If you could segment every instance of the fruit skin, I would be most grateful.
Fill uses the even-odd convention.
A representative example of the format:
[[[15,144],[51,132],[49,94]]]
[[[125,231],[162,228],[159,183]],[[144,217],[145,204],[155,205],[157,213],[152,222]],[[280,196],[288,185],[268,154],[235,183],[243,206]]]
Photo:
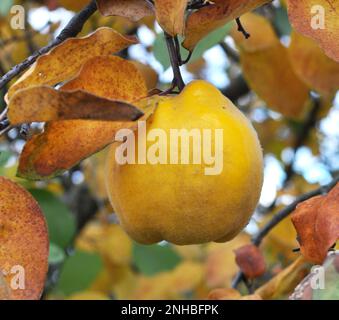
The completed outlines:
[[[169,129],[223,129],[223,170],[220,175],[204,175],[205,164],[131,164],[119,165],[115,159],[115,150],[118,145],[113,145],[108,154],[106,183],[110,200],[123,227],[132,238],[141,243],[150,244],[164,240],[181,245],[203,243],[211,241],[225,242],[232,239],[246,226],[257,204],[261,191],[263,176],[263,165],[262,152],[256,132],[245,116],[224,96],[212,84],[199,80],[191,82],[178,96],[169,96],[160,102],[154,114],[147,121],[147,131],[160,128],[169,133]]]

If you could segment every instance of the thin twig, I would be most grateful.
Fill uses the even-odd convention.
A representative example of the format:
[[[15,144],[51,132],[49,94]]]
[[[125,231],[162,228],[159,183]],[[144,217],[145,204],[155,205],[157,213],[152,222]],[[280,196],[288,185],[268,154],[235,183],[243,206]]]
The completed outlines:
[[[53,48],[69,38],[77,36],[81,31],[86,21],[96,12],[97,8],[96,1],[92,0],[89,4],[72,18],[64,29],[60,33],[51,43],[37,51],[29,57],[19,64],[15,66],[8,72],[4,76],[0,78],[0,89],[2,88],[14,78],[20,74],[29,67],[36,61],[38,57],[48,52]]]
[[[250,34],[246,31],[241,22],[240,18],[238,18],[240,17],[236,18],[236,22],[238,27],[238,31],[242,33],[244,35],[245,39],[248,39],[250,36]]]
[[[169,34],[165,32],[165,38],[170,58],[171,66],[172,66],[175,83],[179,90],[181,91],[185,86],[185,84],[182,78],[180,68],[180,62],[178,58],[178,54],[175,43],[174,38],[169,35]]]
[[[273,228],[294,211],[298,204],[311,198],[315,196],[327,193],[339,182],[339,176],[335,177],[329,184],[312,191],[304,194],[296,198],[296,200],[274,215],[270,221],[257,233],[257,235],[252,238],[252,243],[257,246],[259,246],[264,238]],[[235,289],[244,278],[244,274],[242,272],[238,272],[238,273],[234,279],[232,285]]]

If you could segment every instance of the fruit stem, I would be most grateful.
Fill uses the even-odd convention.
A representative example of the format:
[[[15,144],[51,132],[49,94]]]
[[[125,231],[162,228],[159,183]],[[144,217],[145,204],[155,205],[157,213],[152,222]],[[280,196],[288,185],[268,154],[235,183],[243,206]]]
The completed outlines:
[[[179,53],[178,53],[175,45],[174,38],[167,33],[165,31],[165,38],[169,54],[171,64],[173,72],[174,78],[174,82],[180,91],[182,91],[185,86],[185,84],[182,78],[181,72],[180,69],[180,63],[178,57],[179,57]]]

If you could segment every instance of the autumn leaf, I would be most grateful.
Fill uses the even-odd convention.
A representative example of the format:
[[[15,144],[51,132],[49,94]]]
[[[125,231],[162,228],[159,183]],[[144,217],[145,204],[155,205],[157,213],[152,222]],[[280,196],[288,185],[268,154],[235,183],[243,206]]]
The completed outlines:
[[[58,46],[54,48],[48,53],[39,57],[34,65],[15,83],[11,87],[8,92],[9,100],[18,90],[32,86],[43,85],[54,85],[73,77],[78,73],[82,65],[88,60],[93,57],[101,55],[109,55],[120,51],[130,45],[137,43],[137,38],[130,36],[123,36],[112,29],[104,27],[98,29],[93,33],[83,38],[72,38],[68,39]]]
[[[137,68],[141,73],[146,82],[147,89],[150,90],[156,88],[158,81],[158,75],[156,71],[150,66],[142,63],[138,61],[132,61],[132,62]]]
[[[284,269],[269,281],[255,291],[255,294],[259,295],[264,300],[277,298],[287,294],[293,291],[293,290],[306,273],[308,269],[308,265],[303,257],[299,257],[299,258],[286,268]]]
[[[329,57],[339,63],[339,45],[338,41],[339,31],[338,17],[339,11],[339,2],[336,0],[287,0],[289,19],[296,30],[298,32],[315,40]]]
[[[121,101],[112,100],[96,96],[87,92],[79,90],[69,92],[65,91],[59,91],[46,86],[41,86],[20,90],[10,101],[9,106],[8,117],[12,125],[16,125],[24,123],[39,122],[46,122],[56,120],[74,120],[81,119],[119,121],[134,121],[141,117],[143,113],[132,105]]]
[[[26,190],[13,182],[3,177],[0,177],[0,271],[0,299],[6,298],[18,300],[25,299],[39,299],[42,293],[48,268],[48,254],[49,248],[47,227],[44,216],[36,201]],[[19,288],[13,288],[12,283],[13,278],[17,277],[15,283],[23,286]],[[2,285],[3,282],[7,283]]]
[[[128,18],[133,21],[137,21],[145,17],[153,14],[152,10],[147,4],[146,0],[97,0],[98,8],[101,14],[105,16],[120,16]]]
[[[330,248],[336,241],[339,237],[339,183],[326,195],[322,196],[320,195],[307,200],[299,204],[292,215],[292,221],[297,231],[301,248],[301,252],[306,260],[318,264],[322,264],[327,255],[327,253]]]
[[[166,32],[172,36],[183,35],[185,26],[185,11],[187,6],[188,0],[155,0],[154,2],[157,21],[163,29]]]
[[[82,160],[99,151],[114,141],[117,130],[124,128],[136,129],[137,123],[132,121],[126,122],[121,122],[77,120],[53,121],[46,125],[43,133],[33,136],[26,144],[21,154],[19,162],[18,175],[30,179],[47,179],[62,173],[75,165]],[[104,98],[124,101],[133,104],[145,114],[141,119],[146,120],[152,113],[157,104],[157,96],[150,98],[140,99],[147,96],[147,90],[145,82],[137,68],[130,62],[117,57],[107,56],[93,58],[86,63],[76,77],[60,89],[66,91],[83,90]]]
[[[259,248],[253,244],[249,244],[239,248],[235,250],[236,262],[240,269],[244,274],[247,278],[251,279],[256,278],[264,274],[266,270],[265,260]]]
[[[310,89],[317,91],[322,94],[329,95],[335,94],[339,87],[339,62],[334,61],[324,54],[324,53],[315,41],[309,38],[307,38],[296,32],[292,32],[291,37],[291,42],[288,50],[293,67],[298,76],[308,85]],[[338,37],[339,35],[339,28],[338,30]]]
[[[245,29],[250,28],[252,36],[247,43],[244,38],[239,37],[238,30],[234,27],[231,33],[240,51],[240,60],[244,76],[250,86],[267,105],[270,108],[281,113],[287,117],[294,118],[298,118],[303,115],[307,106],[308,98],[308,88],[299,78],[296,74],[289,59],[287,50],[279,41],[277,37],[274,38],[274,33],[269,23],[265,18],[255,14],[249,13],[242,17],[242,22]],[[267,36],[264,36],[264,31]]]
[[[182,45],[191,52],[198,42],[212,31],[239,17],[245,13],[258,7],[269,1],[267,0],[236,0],[232,1],[226,0],[214,0],[212,4],[202,8],[190,14],[187,19],[185,35],[185,39]]]

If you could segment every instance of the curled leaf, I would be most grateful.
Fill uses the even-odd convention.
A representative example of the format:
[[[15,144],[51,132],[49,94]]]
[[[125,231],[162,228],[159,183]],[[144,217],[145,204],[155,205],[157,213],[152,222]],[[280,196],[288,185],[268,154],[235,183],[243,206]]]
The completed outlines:
[[[68,120],[81,119],[119,121],[133,121],[141,117],[143,113],[135,107],[130,104],[124,102],[102,98],[80,90],[69,92],[56,90],[52,88],[44,86],[39,86],[21,90],[10,100],[8,116],[12,125],[16,125],[24,123],[39,122],[46,122],[54,120]]]
[[[43,289],[48,267],[48,251],[49,249],[47,228],[44,216],[34,198],[23,188],[4,177],[0,177],[0,275],[0,299],[39,299]]]
[[[179,35],[183,35],[184,31],[185,23],[185,11],[187,6],[188,0],[155,0],[154,2],[156,15],[156,19],[165,32],[173,36]]]
[[[152,15],[153,13],[145,0],[97,0],[98,9],[102,15],[107,16],[120,16],[128,18],[133,21],[137,21],[141,19],[146,16]]]
[[[232,1],[226,0],[214,0],[213,3],[190,14],[187,19],[185,35],[185,39],[182,45],[191,52],[197,43],[208,34],[214,30],[239,17],[245,13],[251,11],[269,1],[267,0],[236,0]]]
[[[339,2],[336,0],[287,0],[289,19],[296,30],[300,33],[315,40],[330,58],[338,62],[339,62],[339,44],[338,40],[339,32],[338,18],[339,10]]]
[[[265,260],[259,248],[252,244],[249,244],[235,250],[236,262],[240,268],[247,278],[252,279],[260,276],[264,274],[266,270]]]
[[[330,248],[336,241],[339,237],[339,182],[326,196],[317,196],[300,203],[292,215],[292,221],[297,231],[299,238],[299,242],[301,247],[301,251],[306,260],[319,264],[322,264],[327,255],[327,253]]]
[[[58,46],[54,48],[48,53],[39,57],[33,66],[15,83],[10,87],[8,94],[9,99],[19,90],[27,87],[41,85],[54,85],[75,76],[85,62],[92,57],[102,55],[109,55],[120,51],[130,45],[137,43],[137,39],[134,37],[122,35],[110,28],[104,27],[98,29],[93,33],[83,38],[72,38],[68,39]]]

